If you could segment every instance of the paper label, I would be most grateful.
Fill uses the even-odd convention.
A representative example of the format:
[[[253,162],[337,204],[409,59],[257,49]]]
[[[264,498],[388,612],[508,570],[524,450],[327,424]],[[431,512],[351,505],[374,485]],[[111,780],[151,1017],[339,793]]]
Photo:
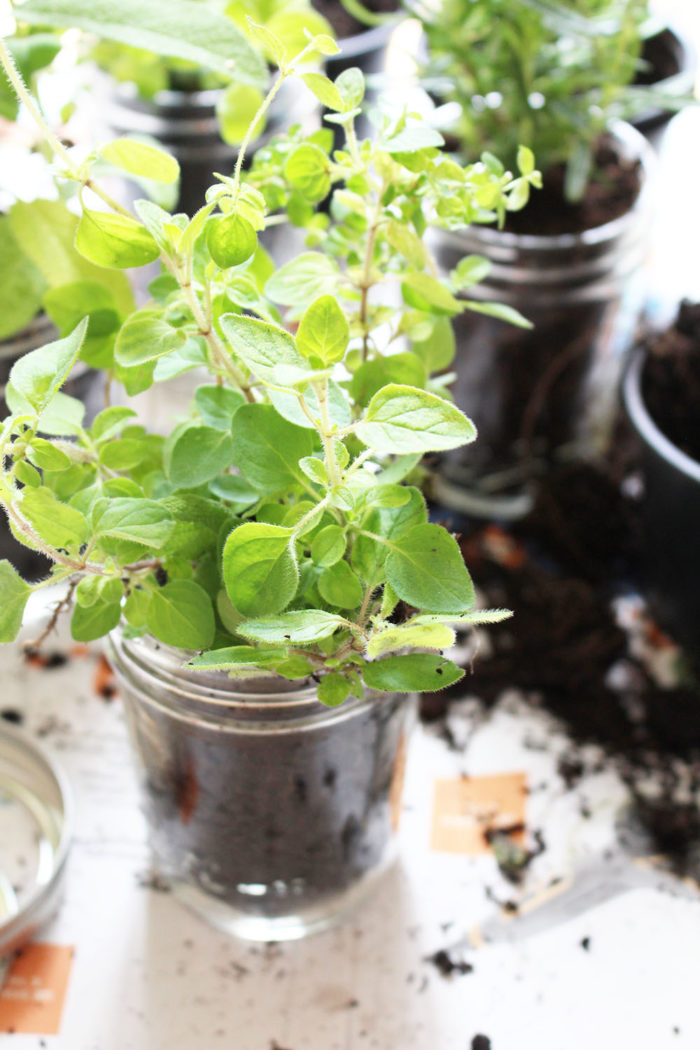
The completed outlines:
[[[514,772],[495,775],[441,779],[435,781],[431,838],[431,850],[441,852],[475,855],[485,854],[491,851],[484,834],[487,829],[499,827],[508,828],[524,823],[527,789],[526,773]]]
[[[62,1012],[74,953],[73,947],[39,943],[30,943],[13,958],[0,991],[0,1033],[22,1033],[40,1035],[59,1035]]]

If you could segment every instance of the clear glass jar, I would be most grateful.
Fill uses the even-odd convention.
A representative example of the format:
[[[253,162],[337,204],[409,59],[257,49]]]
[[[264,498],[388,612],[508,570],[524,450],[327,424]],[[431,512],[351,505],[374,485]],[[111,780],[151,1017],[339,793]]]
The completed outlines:
[[[330,709],[317,702],[314,682],[301,685],[278,678],[231,679],[221,672],[197,673],[181,667],[187,655],[149,639],[127,640],[116,631],[108,639],[107,653],[116,673],[136,754],[155,868],[168,880],[176,896],[214,925],[244,938],[261,941],[295,939],[335,923],[373,887],[393,860],[407,737],[414,718],[415,700],[396,694],[374,694]]]
[[[529,511],[536,480],[555,457],[575,451],[577,455],[592,455],[605,445],[614,413],[624,352],[633,340],[646,292],[645,264],[649,251],[651,149],[643,137],[629,125],[617,124],[613,138],[622,158],[640,163],[641,192],[633,207],[616,219],[581,232],[556,235],[519,234],[477,225],[458,232],[436,231],[431,244],[441,271],[450,272],[465,255],[484,255],[492,264],[489,277],[469,292],[470,299],[503,303],[516,309],[534,324],[530,331],[469,310],[455,319],[457,346],[452,392],[458,406],[476,423],[478,441],[441,457],[436,473],[433,496],[444,506],[475,516],[517,518]]]

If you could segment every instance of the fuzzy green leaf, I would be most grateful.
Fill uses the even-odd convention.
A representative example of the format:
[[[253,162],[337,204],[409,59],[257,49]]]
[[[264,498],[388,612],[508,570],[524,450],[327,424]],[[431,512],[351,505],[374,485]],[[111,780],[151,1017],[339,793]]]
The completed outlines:
[[[291,529],[257,522],[250,522],[235,528],[228,537],[223,551],[223,579],[229,599],[237,610],[247,616],[263,615],[282,611],[294,597],[298,583],[298,569],[291,549],[293,533]]]
[[[349,341],[349,325],[345,315],[334,297],[327,295],[316,300],[308,307],[301,320],[296,341],[299,352],[306,358],[316,357],[326,366],[342,361]]]
[[[373,663],[366,664],[363,669],[363,677],[367,687],[380,691],[405,693],[438,691],[453,685],[464,677],[465,672],[451,661],[434,654],[409,654],[389,657]]]
[[[147,614],[148,629],[156,638],[168,645],[185,649],[206,649],[212,644],[216,628],[214,612],[210,598],[201,586],[190,580],[174,580],[163,587],[153,591]]]
[[[306,370],[308,366],[297,350],[293,337],[282,329],[265,321],[242,315],[226,314],[221,319],[221,327],[235,354],[243,360],[247,368],[258,378],[264,381],[274,381],[276,366],[286,365]]]
[[[88,322],[85,318],[70,335],[25,354],[12,366],[9,379],[13,392],[30,405],[37,413],[41,413],[50,403],[68,377],[78,357],[87,329]]]
[[[158,182],[168,184],[176,182],[180,174],[179,164],[172,155],[152,145],[128,138],[121,138],[102,146],[99,151],[103,158],[111,164],[133,175]]]
[[[119,600],[109,602],[99,597],[89,605],[76,604],[71,618],[71,634],[74,640],[82,642],[90,642],[105,636],[118,625],[121,617],[121,605]]]
[[[135,220],[123,215],[83,209],[76,235],[75,245],[80,254],[91,262],[107,268],[123,269],[140,267],[156,260],[160,253],[157,244],[147,229]]]
[[[143,309],[131,315],[120,329],[115,346],[115,361],[125,367],[132,367],[153,361],[183,346],[187,337],[185,332],[174,328],[165,321],[160,310],[155,309]]]
[[[364,444],[378,452],[402,454],[416,452],[441,451],[455,448],[474,440],[477,433],[472,423],[454,404],[426,391],[397,384],[391,384],[375,394],[370,403],[365,417],[356,428],[357,435]]]
[[[348,625],[342,617],[316,609],[289,612],[279,616],[268,617],[263,619],[245,621],[239,627],[239,633],[244,637],[261,642],[296,645],[312,644],[327,638],[337,630]]]
[[[324,676],[319,683],[317,691],[318,700],[327,707],[336,707],[341,705],[351,693],[351,685],[348,679],[344,675],[336,673],[331,673]]]
[[[181,59],[212,70],[227,78],[264,88],[268,78],[263,59],[232,21],[208,5],[188,0],[119,0],[118,5],[112,0],[30,0],[22,6],[22,20],[34,24],[83,29],[106,39],[171,58]]]
[[[23,490],[20,508],[22,514],[29,522],[43,540],[53,547],[76,553],[88,539],[90,530],[86,518],[77,510],[57,500],[48,488],[32,488],[28,487]]]
[[[167,476],[176,488],[194,488],[214,479],[231,465],[233,458],[233,446],[230,434],[214,427],[193,424],[178,433],[172,442],[167,442],[164,463]]]
[[[309,484],[298,464],[301,459],[311,455],[314,449],[314,441],[312,433],[281,418],[272,406],[260,404],[246,404],[236,412],[233,425],[233,462],[247,481],[261,493],[271,495],[304,487]]]
[[[125,497],[112,499],[95,509],[93,524],[96,534],[133,542],[158,550],[167,542],[174,527],[173,517],[161,503],[151,500]]]
[[[431,624],[418,624],[413,621],[411,623],[388,628],[372,636],[367,648],[368,655],[373,658],[392,652],[399,651],[405,648],[427,648],[440,650],[448,648],[455,643],[455,633],[443,624],[439,623]]]
[[[0,643],[6,643],[14,641],[20,630],[26,604],[31,592],[31,588],[19,575],[9,561],[3,559],[0,563]]]
[[[445,529],[435,524],[425,524],[416,527],[393,542],[386,560],[386,571],[389,582],[396,592],[405,602],[427,612],[465,614],[474,604],[474,588],[457,543]]]

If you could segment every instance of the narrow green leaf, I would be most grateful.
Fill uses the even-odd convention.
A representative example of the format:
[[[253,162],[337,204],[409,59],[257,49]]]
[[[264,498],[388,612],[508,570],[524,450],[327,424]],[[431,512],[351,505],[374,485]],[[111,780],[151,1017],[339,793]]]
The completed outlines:
[[[516,309],[507,305],[497,303],[468,300],[464,300],[463,305],[468,309],[473,312],[479,313],[505,322],[524,329],[532,329],[534,324],[526,318]]]
[[[189,661],[186,666],[198,670],[206,671],[221,670],[247,666],[252,667],[271,664],[284,658],[286,653],[283,649],[269,650],[258,649],[251,646],[235,646],[210,651],[202,654]]]
[[[367,647],[368,655],[373,658],[392,652],[399,651],[405,648],[427,648],[440,650],[449,648],[455,641],[455,633],[443,624],[439,623],[421,624],[413,621],[409,624],[388,628],[372,636]]]
[[[347,626],[346,621],[340,616],[315,609],[289,612],[279,616],[268,617],[263,619],[244,621],[237,630],[244,637],[261,642],[296,645],[312,644],[327,638],[337,630]]]
[[[386,658],[376,662],[365,664],[363,670],[363,678],[369,688],[380,691],[406,693],[415,692],[434,692],[448,687],[463,679],[465,672],[451,661],[433,654],[408,654]]]

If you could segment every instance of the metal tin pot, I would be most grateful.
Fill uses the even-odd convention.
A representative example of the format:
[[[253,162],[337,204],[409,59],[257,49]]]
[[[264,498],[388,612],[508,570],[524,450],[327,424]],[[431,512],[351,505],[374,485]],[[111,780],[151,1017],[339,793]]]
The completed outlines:
[[[669,76],[654,78],[654,68],[644,78],[643,83],[648,83],[654,90],[663,92],[667,97],[679,99],[692,97],[697,63],[696,55],[688,39],[672,27],[667,26],[648,38],[642,52],[642,57],[652,62],[656,49],[665,56],[669,66],[674,66],[677,72]],[[674,109],[651,106],[649,109],[630,119],[630,123],[646,137],[658,151],[668,124],[675,114]]]
[[[5,399],[5,388],[13,365],[23,355],[58,338],[58,332],[48,317],[43,313],[38,315],[22,331],[0,343],[0,412],[3,418],[9,413]],[[0,558],[9,560],[26,579],[38,579],[47,575],[51,563],[41,555],[23,546],[14,539],[3,513],[0,522]],[[79,361],[64,387],[66,393],[82,401],[86,406],[86,420],[91,421],[103,406],[99,373]]]
[[[633,355],[625,372],[622,389],[624,407],[643,448],[644,493],[643,502],[643,538],[645,553],[644,569],[650,602],[662,625],[666,627],[695,654],[700,656],[700,463],[683,452],[661,432],[647,411],[642,392],[642,379],[646,356],[641,350]]]
[[[523,313],[535,326],[531,332],[468,310],[456,319],[457,352],[453,392],[456,402],[476,424],[479,435],[476,443],[441,457],[434,482],[434,498],[445,506],[471,515],[517,519],[529,511],[536,477],[553,458],[575,449],[577,453],[594,451],[604,443],[614,407],[623,350],[630,342],[645,295],[643,267],[648,249],[651,148],[642,136],[629,125],[616,125],[615,140],[622,157],[640,160],[642,192],[630,211],[601,226],[578,233],[542,236],[503,232],[492,227],[474,226],[459,232],[437,231],[431,245],[442,273],[451,271],[466,254],[486,256],[493,265],[489,277],[469,293],[471,298],[508,304]]]
[[[317,701],[314,683],[297,684],[273,677],[234,681],[221,672],[199,674],[181,667],[188,655],[147,639],[128,641],[116,631],[108,639],[107,654],[116,672],[137,759],[155,866],[182,901],[214,925],[252,940],[296,939],[335,923],[372,888],[394,857],[395,832],[406,742],[415,704],[406,696],[376,694],[329,710]]]

